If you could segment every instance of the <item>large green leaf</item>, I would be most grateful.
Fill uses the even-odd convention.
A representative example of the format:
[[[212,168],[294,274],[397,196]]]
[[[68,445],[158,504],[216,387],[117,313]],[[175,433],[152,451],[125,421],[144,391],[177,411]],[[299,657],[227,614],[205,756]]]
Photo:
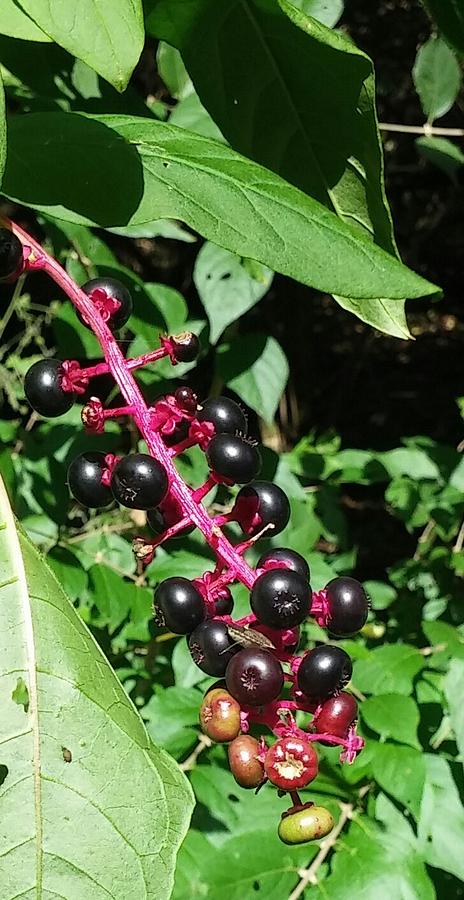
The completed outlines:
[[[459,52],[464,54],[464,7],[461,0],[422,0],[427,10],[435,21],[446,40],[452,46]]]
[[[437,37],[432,37],[418,50],[412,74],[415,86],[420,98],[422,107],[428,121],[432,122],[450,110],[457,98],[461,83],[461,71],[455,55],[443,39]]]
[[[241,256],[256,259],[273,269],[329,293],[369,298],[379,296],[387,289],[390,297],[417,297],[437,290],[324,207],[271,172],[237,154],[226,146],[164,123],[127,116],[88,117],[70,113],[46,113],[12,117],[9,132],[9,151],[4,186],[5,193],[18,201],[72,221],[109,226],[144,223],[159,217],[181,219],[207,238]]]
[[[462,700],[464,689],[464,659],[452,659],[449,669],[444,681],[444,690],[448,705],[451,722],[455,735],[457,745],[462,758],[464,759],[464,709]]]
[[[5,116],[5,99],[2,79],[0,74],[0,185],[1,187],[6,162],[7,142],[6,117]]]
[[[462,850],[464,843],[464,809],[449,765],[446,759],[437,756],[425,755],[426,771],[426,780],[423,795],[418,830],[419,849],[427,863],[451,873],[460,879],[464,880],[464,860]]]
[[[388,251],[396,253],[390,216],[383,185],[383,163],[375,109],[375,87],[372,62],[345,37],[330,30],[308,14],[312,4],[282,0],[229,0],[219,4],[209,0],[192,0],[187,4],[177,0],[147,0],[147,29],[179,48],[201,100],[233,147],[277,172],[333,210],[338,216],[369,236]],[[370,301],[336,297],[342,306],[379,329],[400,337],[409,336],[403,304],[392,303],[380,292]]]
[[[0,708],[0,765],[4,778],[0,788],[0,878],[2,898],[47,898],[57,896],[72,900],[101,900],[111,896],[115,900],[166,899],[170,893],[176,851],[186,831],[192,804],[191,793],[183,775],[165,752],[151,744],[141,720],[110,667],[35,547],[21,534],[17,535],[12,514],[2,485],[0,507]]]
[[[403,644],[386,644],[372,651],[366,659],[359,659],[354,663],[353,680],[357,688],[370,694],[379,695],[392,692],[407,695],[412,694],[413,680],[424,664],[424,659],[415,647]]]
[[[142,51],[144,39],[143,18],[141,0],[80,0],[79,4],[63,0],[21,0],[20,5],[24,10],[42,30],[73,55],[85,62],[120,91],[124,90]]]
[[[40,42],[49,42],[52,40],[17,4],[14,0],[2,0],[0,11],[0,33],[19,39]]]
[[[419,722],[419,712],[415,701],[410,697],[397,693],[389,693],[370,697],[363,702],[360,709],[363,720],[372,729],[380,735],[383,740],[390,737],[401,743],[408,744],[415,748],[419,748],[417,737],[417,729]]]

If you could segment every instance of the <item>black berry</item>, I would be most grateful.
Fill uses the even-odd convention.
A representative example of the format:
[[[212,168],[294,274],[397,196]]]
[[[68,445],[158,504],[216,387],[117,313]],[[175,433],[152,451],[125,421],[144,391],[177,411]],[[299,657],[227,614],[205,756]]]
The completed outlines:
[[[310,577],[310,569],[305,559],[298,552],[285,548],[273,548],[261,556],[256,566],[257,569],[264,569],[269,570],[273,568],[285,568],[293,570],[309,581]]]
[[[284,681],[282,668],[279,662],[270,651],[258,648],[245,648],[234,655],[228,665],[226,672],[226,683],[228,691],[234,696],[241,705],[246,706],[265,705],[278,697],[283,687]]]
[[[226,623],[212,619],[206,619],[192,633],[188,640],[189,649],[193,660],[200,669],[210,675],[220,677],[224,675],[228,664],[232,657],[241,648],[229,636]]]
[[[352,664],[349,655],[340,647],[333,645],[321,645],[307,653],[303,658],[298,670],[297,677],[298,687],[306,697],[315,702],[322,701],[339,692],[350,680],[352,673]]]
[[[92,508],[103,508],[110,504],[113,500],[111,489],[102,482],[102,474],[106,467],[105,454],[97,451],[89,451],[79,455],[69,466],[67,475],[69,488],[74,498],[84,506]]]
[[[172,632],[178,634],[190,634],[202,622],[205,616],[205,604],[202,596],[191,580],[179,576],[169,578],[160,583],[155,592],[154,598],[155,616],[159,624],[163,624]]]
[[[191,388],[187,386],[183,386],[176,389],[174,396],[178,407],[184,411],[192,415],[196,413],[198,404],[198,400],[197,396]]]
[[[20,241],[14,233],[8,229],[0,228],[0,280],[4,280],[10,278],[20,272],[23,259],[23,254],[22,245]]]
[[[258,620],[268,627],[282,629],[291,628],[302,623],[308,615],[311,597],[311,592],[308,582],[299,574],[289,569],[273,569],[260,575],[256,580],[252,589],[250,599],[251,607]]]
[[[256,477],[261,467],[261,457],[258,448],[241,436],[222,433],[214,436],[209,443],[206,453],[208,464],[215,475],[220,479],[224,479],[230,483],[244,484]]]
[[[31,366],[25,376],[24,388],[26,397],[33,409],[42,416],[50,418],[57,417],[67,412],[73,404],[76,396],[71,392],[65,392],[61,386],[61,361],[49,358],[38,361]]]
[[[326,595],[329,614],[327,625],[330,631],[337,636],[349,636],[359,631],[364,625],[367,619],[369,607],[369,599],[362,585],[355,579],[346,576],[336,578],[329,582],[326,588]]]
[[[198,337],[191,332],[184,332],[171,337],[171,341],[175,358],[177,362],[190,362],[196,359],[200,350],[200,343]]]
[[[174,524],[179,519],[170,520],[173,518],[167,514],[162,508],[158,507],[147,511],[147,521],[151,529],[157,534],[161,534]],[[196,525],[188,525],[183,529],[175,534],[172,539],[184,537],[194,531]]]
[[[229,589],[226,587],[221,589],[220,595],[216,598],[215,603],[215,609],[216,615],[220,616],[231,615],[234,607],[234,601],[231,593]]]
[[[247,427],[247,418],[245,414],[237,403],[231,399],[222,396],[217,398],[209,398],[203,404],[197,415],[199,421],[208,421],[213,423],[216,433],[246,433]]]
[[[133,309],[133,303],[131,295],[128,289],[119,281],[110,277],[106,278],[101,277],[89,280],[82,286],[82,290],[94,300],[96,308],[99,309],[104,319],[112,330],[117,330],[123,327],[132,313]],[[118,310],[111,311],[111,300],[117,301],[119,304]],[[86,325],[87,324],[78,312],[79,319]]]
[[[189,431],[189,424],[187,420],[182,420],[176,424],[173,431],[169,434],[165,434],[161,433],[161,436],[166,446],[171,447],[176,445],[187,438]]]
[[[111,478],[111,488],[114,498],[123,506],[134,509],[149,509],[157,506],[165,497],[168,487],[168,479],[164,467],[155,459],[148,454],[132,454],[120,460],[114,468]]]
[[[272,536],[281,532],[286,526],[290,517],[290,506],[287,496],[281,488],[272,482],[260,481],[254,481],[242,488],[237,495],[232,513],[235,519],[240,525],[245,534],[251,537],[256,535],[267,526],[272,526]]]

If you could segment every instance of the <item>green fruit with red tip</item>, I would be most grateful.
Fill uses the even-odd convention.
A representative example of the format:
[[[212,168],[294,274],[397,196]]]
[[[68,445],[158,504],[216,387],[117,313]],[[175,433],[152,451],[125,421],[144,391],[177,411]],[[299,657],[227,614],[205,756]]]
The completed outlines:
[[[230,769],[237,783],[242,787],[246,789],[252,789],[258,787],[262,782],[265,776],[264,770],[264,766],[259,757],[260,749],[259,743],[255,738],[250,735],[245,734],[237,736],[228,747],[228,756]]]
[[[328,809],[322,807],[309,804],[299,809],[292,809],[283,814],[278,829],[278,835],[282,842],[289,845],[296,845],[326,837],[333,830],[334,820]]]
[[[203,732],[215,742],[222,743],[232,741],[237,737],[240,731],[240,707],[237,701],[225,690],[221,688],[217,688],[208,692],[202,702],[200,709],[200,724]]]

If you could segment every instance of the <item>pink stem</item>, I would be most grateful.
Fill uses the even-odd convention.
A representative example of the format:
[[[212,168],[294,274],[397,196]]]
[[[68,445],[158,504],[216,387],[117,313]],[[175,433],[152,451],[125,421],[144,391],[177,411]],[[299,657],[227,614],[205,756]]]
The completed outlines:
[[[131,359],[125,359],[125,364],[128,370],[136,369],[145,365],[151,363],[167,356],[169,351],[162,347],[155,350]],[[110,362],[102,362],[90,367],[84,368],[80,370],[80,374],[86,377],[90,378],[106,374],[112,371]],[[58,264],[44,253],[44,264],[41,268],[45,271],[59,284],[68,295],[76,307],[80,309],[75,297],[70,294],[68,288],[56,278],[56,274],[53,273],[48,266],[49,261],[55,263],[58,268],[62,268]],[[98,330],[92,317],[91,321],[92,327],[98,338]],[[84,294],[77,286],[73,284],[74,291]],[[14,230],[18,230],[18,226],[14,226]],[[92,314],[95,315],[95,309]]]
[[[202,505],[196,502],[190,489],[178,473],[160,435],[151,428],[150,411],[146,404],[140,389],[131,374],[130,370],[167,354],[161,349],[132,361],[125,359],[112,333],[100,315],[96,316],[92,301],[74,282],[58,262],[48,255],[41,246],[21,228],[3,217],[4,224],[12,230],[24,244],[30,247],[37,257],[35,267],[43,270],[57,283],[68,296],[78,311],[90,322],[93,331],[99,341],[106,360],[107,371],[111,371],[115,381],[128,404],[134,407],[134,419],[151,455],[159,460],[165,468],[170,484],[170,491],[188,517],[200,529],[211,548],[236,572],[236,576],[249,590],[253,586],[256,576],[255,572],[235,551],[233,547],[204,509]]]
[[[195,503],[200,503],[204,498],[217,484],[217,483],[213,476],[209,476],[205,483],[193,491],[191,495]]]

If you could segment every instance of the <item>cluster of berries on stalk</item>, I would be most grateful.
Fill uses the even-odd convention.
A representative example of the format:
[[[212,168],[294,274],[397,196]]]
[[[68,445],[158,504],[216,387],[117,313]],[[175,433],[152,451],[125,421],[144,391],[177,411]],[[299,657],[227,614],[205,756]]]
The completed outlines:
[[[315,743],[341,746],[341,761],[352,762],[364,743],[356,734],[357,704],[352,694],[344,690],[352,676],[350,656],[339,645],[327,642],[298,655],[300,628],[309,616],[336,637],[351,636],[362,628],[368,616],[368,598],[361,584],[351,577],[336,577],[320,592],[311,591],[309,566],[302,556],[289,548],[275,547],[262,555],[254,568],[244,557],[262,535],[274,538],[288,525],[291,505],[281,487],[260,479],[261,457],[256,443],[247,436],[247,418],[238,404],[225,396],[200,402],[192,389],[183,385],[148,408],[130,372],[142,366],[168,356],[173,364],[195,360],[200,349],[197,337],[191,333],[161,337],[158,349],[134,359],[125,359],[113,334],[129,320],[133,301],[126,287],[112,278],[96,278],[79,288],[51,256],[18,227],[0,230],[0,278],[13,279],[24,269],[42,269],[50,275],[70,297],[83,324],[95,331],[106,361],[83,369],[77,360],[42,359],[32,365],[25,377],[25,394],[31,406],[39,414],[50,418],[66,413],[79,396],[87,393],[91,380],[98,375],[111,372],[127,405],[108,409],[93,395],[82,406],[82,420],[87,432],[102,433],[109,418],[132,416],[150,451],[121,457],[96,451],[82,453],[69,465],[68,482],[73,498],[88,508],[103,508],[116,501],[120,506],[144,511],[154,536],[134,540],[135,557],[148,564],[163,543],[199,527],[216,557],[215,567],[192,580],[175,575],[158,584],[154,597],[155,621],[175,634],[185,635],[192,659],[205,674],[219,680],[207,691],[200,708],[200,728],[214,742],[227,743],[230,770],[240,786],[258,791],[266,781],[291,798],[291,807],[282,816],[278,833],[285,843],[299,843],[328,834],[334,824],[330,811],[301,800],[298,791],[308,786],[319,773]],[[206,483],[195,490],[188,486],[177,471],[174,459],[194,444],[204,450],[210,471]],[[203,501],[216,485],[240,486],[229,512],[211,517]],[[231,586],[239,581],[250,590],[250,615],[234,621]],[[231,521],[238,524],[245,538],[234,545],[224,530]]]

